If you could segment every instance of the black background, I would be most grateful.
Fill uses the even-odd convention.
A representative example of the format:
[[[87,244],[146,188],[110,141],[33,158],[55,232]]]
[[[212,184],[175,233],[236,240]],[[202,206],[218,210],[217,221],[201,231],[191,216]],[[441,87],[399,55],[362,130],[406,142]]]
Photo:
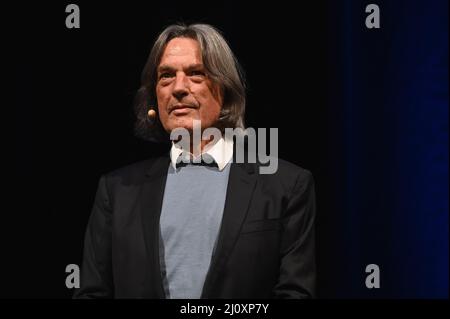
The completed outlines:
[[[391,48],[396,45],[391,33],[407,20],[394,20],[409,15],[399,10],[407,6],[405,1],[393,3],[380,0],[383,10],[383,29],[370,33],[364,26],[366,1],[314,1],[265,3],[233,1],[76,2],[81,8],[81,29],[66,29],[65,24],[67,2],[21,2],[4,6],[2,19],[6,24],[6,69],[12,71],[5,99],[9,113],[3,118],[6,141],[13,141],[12,152],[4,152],[12,163],[4,166],[5,187],[1,228],[1,274],[0,297],[69,298],[73,293],[65,287],[66,264],[81,264],[84,233],[92,205],[99,177],[104,173],[163,151],[160,146],[138,140],[133,134],[133,98],[140,84],[140,75],[155,37],[165,26],[177,22],[200,22],[212,24],[221,30],[244,69],[248,83],[246,121],[248,127],[279,128],[279,156],[311,171],[316,181],[318,284],[319,297],[410,297],[414,294],[403,277],[396,281],[405,266],[396,260],[397,251],[387,249],[398,239],[395,234],[397,224],[384,222],[392,211],[382,209],[396,201],[394,187],[384,180],[394,172],[395,144],[383,143],[395,138],[397,118],[390,116],[391,109],[381,107],[386,101],[386,93],[393,82],[383,82],[394,74],[390,58]],[[354,123],[346,107],[351,91],[344,85],[352,59],[357,60],[360,67],[354,76],[365,81],[358,94],[365,97],[361,109],[367,110],[376,105],[376,111],[363,111]],[[353,187],[368,190],[360,211],[351,210],[347,203],[356,199],[350,191],[351,165],[359,161],[365,163],[362,183]],[[365,265],[374,262],[384,266],[383,289],[369,291],[364,287]],[[362,158],[348,151],[349,135],[364,142]],[[373,122],[385,127],[384,133],[374,129]],[[349,36],[359,45],[356,50],[349,43]],[[351,11],[341,9],[346,4],[352,7]],[[358,229],[352,228],[359,217]],[[425,265],[420,271],[430,273]],[[350,36],[349,30],[359,30]]]

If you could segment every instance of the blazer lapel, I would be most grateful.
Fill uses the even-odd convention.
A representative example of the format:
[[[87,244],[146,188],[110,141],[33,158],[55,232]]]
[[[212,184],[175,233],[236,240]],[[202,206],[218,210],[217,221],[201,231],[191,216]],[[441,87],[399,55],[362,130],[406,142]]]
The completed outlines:
[[[256,183],[256,174],[254,174],[254,165],[247,163],[232,163],[230,169],[229,181],[228,182],[226,199],[223,213],[222,222],[215,252],[212,258],[209,270],[205,280],[201,298],[215,298],[214,285],[220,270],[228,258],[238,237],[242,224],[245,219]]]
[[[149,298],[156,298],[163,299],[165,296],[161,274],[159,250],[159,223],[165,186],[169,161],[169,157],[165,156],[156,159],[147,171],[143,184],[141,188],[138,200],[142,221],[143,231],[149,266],[145,276],[144,293],[144,297]]]

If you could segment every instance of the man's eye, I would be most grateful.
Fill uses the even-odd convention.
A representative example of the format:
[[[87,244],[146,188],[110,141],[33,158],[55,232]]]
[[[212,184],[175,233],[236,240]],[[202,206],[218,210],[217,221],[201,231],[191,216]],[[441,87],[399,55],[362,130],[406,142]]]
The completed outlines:
[[[191,74],[193,76],[203,76],[206,74],[202,71],[192,71]]]
[[[172,76],[171,75],[170,73],[163,73],[160,75],[160,79],[164,78],[168,78]]]

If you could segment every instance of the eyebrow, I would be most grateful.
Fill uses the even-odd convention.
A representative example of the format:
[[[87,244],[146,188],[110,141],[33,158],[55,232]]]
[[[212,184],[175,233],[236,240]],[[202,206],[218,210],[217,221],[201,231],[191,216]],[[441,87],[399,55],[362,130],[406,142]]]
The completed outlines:
[[[158,68],[158,72],[172,72],[176,70],[172,67],[168,65],[160,65]],[[192,64],[187,67],[186,70],[191,71],[189,70],[202,69],[204,68],[204,65],[200,63],[198,64]]]

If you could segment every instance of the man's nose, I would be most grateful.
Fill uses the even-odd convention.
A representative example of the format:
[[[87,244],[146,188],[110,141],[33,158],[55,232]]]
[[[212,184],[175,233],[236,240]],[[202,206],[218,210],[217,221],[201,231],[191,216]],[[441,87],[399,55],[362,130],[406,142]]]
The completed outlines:
[[[177,74],[176,76],[172,94],[176,99],[180,100],[184,97],[189,94],[189,85],[187,79],[187,77],[183,74]]]

